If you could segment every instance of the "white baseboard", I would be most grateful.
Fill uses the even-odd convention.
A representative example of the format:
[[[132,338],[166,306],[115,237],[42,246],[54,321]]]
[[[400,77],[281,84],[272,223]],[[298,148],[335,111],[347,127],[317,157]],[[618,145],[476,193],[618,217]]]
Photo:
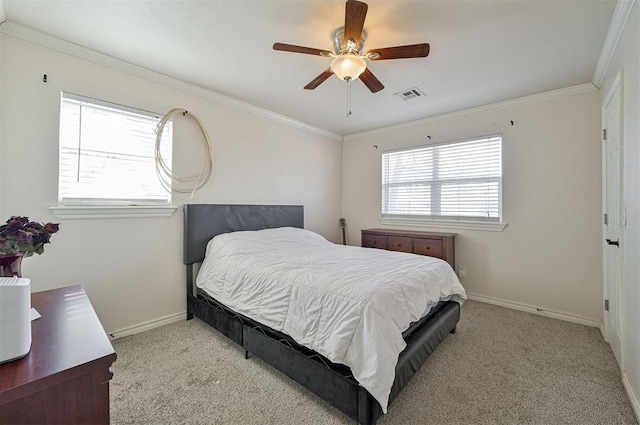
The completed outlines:
[[[622,382],[630,401],[635,414],[637,420],[640,422],[640,402],[638,396],[635,392],[628,378],[626,373],[623,372],[622,377]]]
[[[530,305],[489,297],[483,296],[475,294],[467,293],[468,299],[485,303],[496,305],[503,307],[527,312],[566,321],[585,325],[598,328],[602,331],[603,330],[601,321],[582,317],[563,312],[555,311],[541,308]]]
[[[181,312],[145,322],[125,328],[112,332],[108,334],[111,341],[146,331],[175,322],[186,320],[186,312]]]

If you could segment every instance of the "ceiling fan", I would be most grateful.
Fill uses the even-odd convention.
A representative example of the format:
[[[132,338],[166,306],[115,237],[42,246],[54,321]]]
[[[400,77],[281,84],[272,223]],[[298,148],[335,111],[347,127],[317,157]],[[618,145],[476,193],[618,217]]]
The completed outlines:
[[[354,0],[346,0],[345,22],[344,27],[340,27],[333,32],[332,37],[334,41],[334,52],[326,50],[281,43],[276,43],[272,46],[274,50],[315,55],[334,58],[331,66],[306,85],[304,89],[313,90],[334,74],[343,80],[348,82],[360,78],[367,88],[374,94],[385,87],[368,68],[365,59],[373,61],[395,59],[424,57],[428,56],[431,46],[427,43],[372,49],[363,54],[367,34],[364,28],[364,23],[368,7],[366,3]]]

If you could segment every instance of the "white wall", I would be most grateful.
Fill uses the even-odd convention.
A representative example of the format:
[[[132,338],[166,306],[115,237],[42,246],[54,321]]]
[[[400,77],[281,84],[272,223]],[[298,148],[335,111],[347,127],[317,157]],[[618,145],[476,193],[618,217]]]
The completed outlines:
[[[600,92],[602,103],[616,77],[620,72],[623,103],[622,122],[623,178],[623,201],[626,209],[627,225],[623,230],[621,247],[623,260],[621,304],[622,322],[622,364],[623,380],[633,402],[636,414],[640,419],[640,332],[638,328],[640,321],[640,265],[640,255],[640,8],[636,2],[608,70]]]
[[[380,226],[378,219],[380,215],[381,154],[386,150],[468,138],[496,133],[503,134],[503,216],[508,225],[502,232],[455,230],[455,262],[466,266],[466,277],[461,280],[469,293],[496,301],[536,307],[572,316],[584,323],[597,324],[601,320],[602,282],[600,225],[601,201],[600,103],[598,94],[594,89],[583,93],[528,104],[506,105],[438,119],[346,137],[343,149],[343,216],[348,220],[350,244],[360,244],[360,229]]]
[[[163,113],[177,106],[191,111],[203,121],[213,141],[215,178],[208,192],[201,197],[187,202],[200,203],[231,203],[300,204],[305,205],[305,226],[333,240],[337,240],[341,184],[341,141],[321,135],[148,80],[6,35],[2,35],[2,108],[3,120],[0,164],[2,217],[18,214],[40,221],[60,221],[60,230],[46,247],[44,254],[23,260],[23,276],[31,278],[33,292],[74,284],[83,284],[107,332],[111,332],[185,311],[185,268],[182,263],[182,209],[169,218],[57,220],[47,208],[57,203],[59,106],[61,90]],[[174,154],[177,164],[187,163],[181,144],[189,126],[176,125]],[[48,83],[42,83],[42,74],[48,74]],[[185,199],[175,199],[177,205],[185,203]]]

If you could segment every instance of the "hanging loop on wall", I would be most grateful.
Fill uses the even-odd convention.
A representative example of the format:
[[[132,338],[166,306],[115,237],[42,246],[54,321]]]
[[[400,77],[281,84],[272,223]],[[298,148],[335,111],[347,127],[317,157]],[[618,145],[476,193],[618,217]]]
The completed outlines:
[[[174,108],[164,115],[156,127],[156,138],[155,153],[156,171],[162,186],[169,192],[190,193],[193,198],[195,193],[206,185],[210,178],[213,172],[212,151],[211,142],[208,134],[202,123],[197,116],[184,109],[178,108]],[[203,144],[205,152],[202,156],[202,161],[199,169],[190,175],[184,176],[179,176],[174,174],[169,166],[162,157],[161,150],[161,140],[165,125],[177,114],[182,114],[182,116],[188,116],[195,120],[198,125],[204,140]]]

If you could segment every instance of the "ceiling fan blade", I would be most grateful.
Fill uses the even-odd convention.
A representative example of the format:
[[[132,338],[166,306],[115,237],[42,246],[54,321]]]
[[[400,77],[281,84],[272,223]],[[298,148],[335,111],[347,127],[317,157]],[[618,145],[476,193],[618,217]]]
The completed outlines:
[[[371,71],[367,68],[359,77],[365,85],[372,93],[376,93],[384,88],[384,85],[375,77]]]
[[[353,39],[356,44],[356,48],[359,48],[360,41],[368,8],[368,4],[355,0],[347,0],[345,14],[344,37],[345,45],[348,39]]]
[[[290,52],[307,54],[314,55],[327,56],[332,54],[332,52],[325,50],[318,49],[306,47],[287,44],[281,43],[274,43],[273,48],[274,50]]]
[[[326,80],[333,75],[333,73],[330,68],[329,68],[319,75],[305,86],[304,89],[311,90],[315,89],[317,87]]]
[[[425,57],[429,55],[430,49],[430,45],[427,43],[422,43],[420,44],[408,45],[377,49],[368,50],[367,55],[378,54],[378,57],[369,57],[370,60],[382,60],[408,58]]]

